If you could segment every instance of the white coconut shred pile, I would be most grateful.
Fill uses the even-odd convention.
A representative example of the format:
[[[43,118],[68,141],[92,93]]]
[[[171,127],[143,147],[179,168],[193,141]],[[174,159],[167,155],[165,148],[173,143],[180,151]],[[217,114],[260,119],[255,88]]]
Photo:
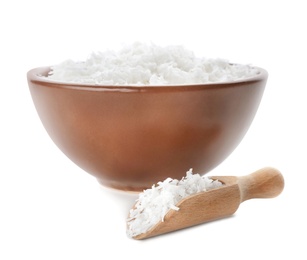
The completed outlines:
[[[217,188],[223,185],[220,181],[210,179],[209,177],[201,176],[198,174],[193,174],[192,169],[186,172],[186,176],[180,180],[168,178],[162,182],[158,182],[156,187],[154,184],[151,189],[144,190],[139,196],[134,207],[130,210],[128,219],[127,220],[127,235],[130,237],[134,237],[147,231],[160,221],[164,221],[165,216],[169,210],[181,210],[175,205],[181,200],[193,194],[203,191],[207,191],[211,189]]]
[[[48,77],[52,80],[71,83],[83,83],[105,85],[166,85],[189,84],[195,84],[213,82],[219,82],[234,81],[251,77],[260,72],[257,69],[249,65],[231,64],[226,60],[220,59],[209,59],[196,57],[192,51],[188,50],[182,46],[173,46],[161,47],[153,44],[137,43],[123,47],[117,51],[110,50],[102,52],[93,53],[84,61],[78,61],[68,60],[52,67]]]

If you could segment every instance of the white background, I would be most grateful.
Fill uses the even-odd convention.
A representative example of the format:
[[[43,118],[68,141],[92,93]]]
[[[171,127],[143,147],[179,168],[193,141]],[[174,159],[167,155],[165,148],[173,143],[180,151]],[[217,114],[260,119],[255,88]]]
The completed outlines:
[[[307,168],[306,113],[307,109],[306,94],[307,57],[306,27],[307,21],[305,1],[264,0],[250,1],[243,0],[179,1],[158,0],[146,1],[112,1],[16,0],[0,2],[0,124],[0,259],[125,259],[191,259],[195,257],[202,259],[307,259],[306,244],[306,193]],[[244,175],[265,166],[274,166],[283,173],[286,185],[283,193],[276,199],[245,201],[233,217],[143,241],[137,241],[127,238],[125,232],[125,219],[136,196],[116,192],[100,187],[94,178],[73,164],[53,143],[44,129],[37,115],[29,93],[26,78],[27,71],[35,67],[55,64],[69,58],[84,59],[93,51],[110,49],[136,41],[151,41],[159,45],[180,44],[194,51],[198,55],[225,58],[238,63],[250,63],[268,70],[269,78],[262,102],[252,126],[242,142],[231,156],[208,175]]]

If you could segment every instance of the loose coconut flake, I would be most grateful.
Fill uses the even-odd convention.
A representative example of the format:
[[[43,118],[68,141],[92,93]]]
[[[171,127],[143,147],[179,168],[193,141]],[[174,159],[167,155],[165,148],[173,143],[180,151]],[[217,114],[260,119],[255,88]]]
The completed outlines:
[[[57,81],[72,83],[82,83],[102,85],[134,85],[138,86],[149,85],[171,85],[194,84],[217,82],[226,82],[239,80],[254,76],[259,73],[258,69],[248,65],[232,64],[223,59],[209,59],[196,57],[192,51],[188,50],[182,46],[172,46],[162,47],[152,44],[139,43],[137,42],[131,45],[128,45],[117,51],[110,50],[102,52],[92,53],[84,62],[68,60],[52,67],[50,72],[47,78]]]
[[[134,207],[130,210],[128,219],[127,220],[127,235],[130,237],[134,237],[140,234],[145,233],[156,224],[160,221],[164,221],[165,216],[169,210],[181,210],[175,205],[183,199],[198,192],[207,191],[219,187],[223,185],[220,181],[211,179],[211,178],[197,174],[193,174],[192,169],[190,170],[186,172],[186,176],[180,180],[169,178],[166,179],[162,182],[158,182],[157,185],[153,185],[151,189],[144,190],[139,196]]]

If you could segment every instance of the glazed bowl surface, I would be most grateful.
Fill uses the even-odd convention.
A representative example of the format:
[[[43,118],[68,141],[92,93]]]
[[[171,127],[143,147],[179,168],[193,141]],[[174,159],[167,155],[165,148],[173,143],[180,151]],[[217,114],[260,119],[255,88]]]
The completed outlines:
[[[184,176],[186,171],[192,168],[194,173],[205,174],[218,165],[229,156],[243,138],[254,118],[262,97],[268,75],[264,69],[258,68],[259,74],[247,79],[224,83],[215,83],[188,85],[156,86],[107,86],[56,82],[46,78],[51,67],[41,67],[30,70],[27,75],[29,87],[33,101],[39,116],[46,130],[54,142],[64,154],[80,167],[90,174],[96,177],[100,183],[106,186],[127,191],[141,191],[168,177],[180,179]]]

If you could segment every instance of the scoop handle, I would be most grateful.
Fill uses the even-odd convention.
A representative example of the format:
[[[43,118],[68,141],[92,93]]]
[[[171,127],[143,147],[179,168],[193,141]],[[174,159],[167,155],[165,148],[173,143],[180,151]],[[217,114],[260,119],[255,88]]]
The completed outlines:
[[[281,173],[277,169],[269,167],[266,167],[246,176],[238,177],[238,184],[240,189],[241,197],[241,202],[249,199],[256,198],[272,198],[278,196],[282,191],[284,187],[284,179]]]

